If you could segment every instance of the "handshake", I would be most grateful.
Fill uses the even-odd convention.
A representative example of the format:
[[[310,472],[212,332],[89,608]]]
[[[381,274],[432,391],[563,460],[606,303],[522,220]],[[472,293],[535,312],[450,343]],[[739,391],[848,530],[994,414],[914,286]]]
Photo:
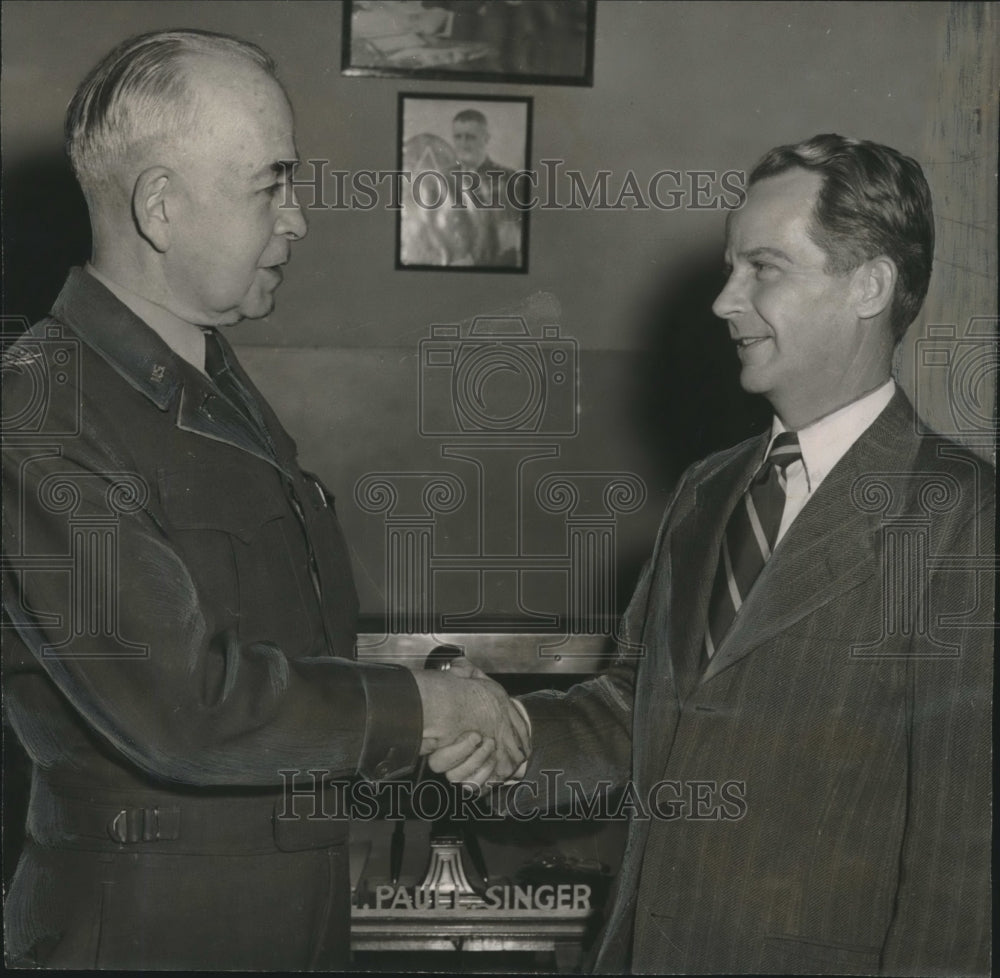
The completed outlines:
[[[444,773],[450,782],[473,785],[480,790],[485,784],[501,782],[519,774],[525,765],[530,749],[530,730],[523,709],[509,697],[501,686],[464,658],[458,658],[444,671],[431,670],[415,672],[423,709],[423,738],[420,753],[428,756],[428,765],[435,773]]]

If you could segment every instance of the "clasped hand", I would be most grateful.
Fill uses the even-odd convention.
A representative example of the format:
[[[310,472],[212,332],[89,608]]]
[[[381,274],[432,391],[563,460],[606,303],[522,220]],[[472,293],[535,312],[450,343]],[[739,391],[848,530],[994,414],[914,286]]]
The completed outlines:
[[[501,686],[465,659],[454,659],[447,671],[424,671],[415,673],[423,705],[424,722],[421,755],[428,755],[428,765],[434,772],[443,773],[453,783],[473,784],[481,789],[487,783],[504,781],[516,773],[526,760],[530,747],[530,734],[525,717]]]

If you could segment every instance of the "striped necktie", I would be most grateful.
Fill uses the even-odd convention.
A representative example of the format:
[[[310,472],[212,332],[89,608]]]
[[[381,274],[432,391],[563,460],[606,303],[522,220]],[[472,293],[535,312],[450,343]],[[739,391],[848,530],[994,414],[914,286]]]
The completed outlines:
[[[786,498],[785,468],[802,457],[796,432],[782,432],[775,437],[767,458],[733,512],[725,529],[710,601],[704,640],[705,660],[711,659],[724,638],[775,545]]]

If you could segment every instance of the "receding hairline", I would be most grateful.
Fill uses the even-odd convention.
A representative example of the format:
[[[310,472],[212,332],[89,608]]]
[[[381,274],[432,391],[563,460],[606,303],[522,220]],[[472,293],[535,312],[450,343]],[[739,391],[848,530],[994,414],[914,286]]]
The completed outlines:
[[[751,192],[756,188],[766,184],[792,178],[792,179],[805,177],[809,181],[814,183],[813,194],[810,206],[810,212],[807,218],[810,228],[817,219],[816,209],[825,183],[825,175],[819,171],[810,169],[806,167],[795,165],[777,173],[764,175],[747,186],[747,198],[743,205],[728,212],[725,219],[725,227],[727,240],[732,222],[745,208]]]
[[[118,181],[122,166],[136,154],[145,155],[145,148],[160,141],[179,143],[201,126],[194,124],[215,91],[234,97],[248,78],[261,76],[271,79],[291,112],[290,100],[276,73],[276,64],[269,54],[257,45],[234,36],[198,30],[165,30],[134,36],[108,52],[79,85],[65,115],[66,146],[86,197],[101,193]]]
[[[291,103],[284,88],[278,79],[255,63],[236,52],[184,52],[178,59],[178,72],[183,75],[183,84],[192,122],[191,126],[179,132],[160,135],[144,152],[146,164],[157,163],[174,165],[172,149],[185,153],[193,151],[199,156],[215,159],[221,150],[224,156],[225,145],[217,146],[206,139],[206,131],[218,132],[213,127],[218,122],[227,133],[232,131],[228,124],[229,118],[234,115],[249,127],[254,125],[253,103],[249,95],[250,81],[260,81],[277,95],[280,102],[286,107],[293,122]],[[267,173],[274,169],[277,161],[267,163]],[[231,73],[226,70],[227,64],[237,70]],[[259,177],[266,171],[262,170],[253,175]]]
[[[284,170],[283,164],[295,162],[298,155],[294,145],[294,114],[288,95],[278,78],[250,63],[230,75],[222,61],[211,52],[203,59],[200,52],[183,67],[193,123],[188,130],[176,134],[176,138],[163,138],[153,145],[145,163],[171,166],[210,163],[214,172],[216,164],[227,173],[244,177],[252,181],[272,180]],[[256,148],[246,156],[241,149],[246,133],[268,132],[280,104],[287,110],[292,143],[287,153],[266,159],[256,138],[252,136],[249,145]],[[263,101],[257,101],[260,92],[252,93],[250,82],[260,82],[264,87]],[[184,154],[184,160],[179,159],[174,153]]]
[[[214,81],[213,76],[221,76],[221,69],[225,66],[237,67],[247,76],[256,76],[266,78],[281,91],[286,100],[290,102],[287,92],[276,74],[244,53],[237,50],[188,50],[179,53],[176,58],[179,72],[190,92],[198,83]],[[219,78],[228,84],[230,79]]]
[[[294,122],[294,111],[288,93],[278,78],[251,60],[235,52],[185,52],[178,60],[179,71],[183,73],[183,84],[191,104],[191,110],[194,120],[204,119],[204,114],[213,110],[222,112],[243,105],[248,92],[248,82],[255,80],[263,81],[265,89],[270,88],[279,94],[281,103],[286,106]],[[236,68],[231,73],[226,68]]]

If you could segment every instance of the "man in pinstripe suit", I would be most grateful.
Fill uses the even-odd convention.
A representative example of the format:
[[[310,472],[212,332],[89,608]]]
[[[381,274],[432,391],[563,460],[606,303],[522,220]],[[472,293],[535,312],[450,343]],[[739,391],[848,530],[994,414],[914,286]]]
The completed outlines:
[[[712,308],[727,324],[742,365],[741,385],[768,398],[775,413],[771,431],[696,463],[683,476],[663,519],[656,546],[624,619],[620,657],[608,672],[563,694],[541,692],[523,698],[532,722],[534,748],[517,795],[517,809],[569,802],[568,780],[629,786],[634,805],[627,848],[597,950],[596,970],[604,972],[739,973],[987,974],[989,968],[990,736],[994,474],[991,466],[946,438],[921,434],[913,406],[890,376],[892,351],[921,307],[932,269],[933,223],[929,190],[918,164],[888,147],[826,135],[770,151],[751,173],[746,205],[730,216],[726,256],[730,278]],[[457,781],[473,776],[482,759],[459,742],[432,755],[432,766]],[[562,776],[557,798],[542,790],[554,769]],[[742,806],[712,805],[712,798],[741,797]]]

